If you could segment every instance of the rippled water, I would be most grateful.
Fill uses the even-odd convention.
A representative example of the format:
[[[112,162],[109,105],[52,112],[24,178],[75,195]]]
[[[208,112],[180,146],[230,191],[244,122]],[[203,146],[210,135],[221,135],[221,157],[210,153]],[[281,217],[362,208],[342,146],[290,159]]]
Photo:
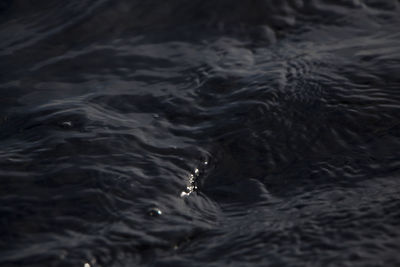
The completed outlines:
[[[7,266],[296,266],[400,266],[400,16],[400,1],[334,0],[172,1],[84,0],[58,1],[2,0],[0,8],[0,266]]]

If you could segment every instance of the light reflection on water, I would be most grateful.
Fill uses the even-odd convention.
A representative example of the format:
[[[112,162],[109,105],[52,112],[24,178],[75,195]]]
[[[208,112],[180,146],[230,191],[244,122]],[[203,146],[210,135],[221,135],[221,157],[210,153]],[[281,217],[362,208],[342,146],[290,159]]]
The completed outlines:
[[[48,0],[35,3],[17,0],[0,2],[0,143],[0,265],[9,266],[204,266],[246,265],[279,266],[323,266],[327,264],[357,266],[393,266],[400,262],[398,255],[399,217],[400,100],[398,71],[400,62],[399,1],[330,1],[196,1],[106,1],[92,0],[61,2]]]

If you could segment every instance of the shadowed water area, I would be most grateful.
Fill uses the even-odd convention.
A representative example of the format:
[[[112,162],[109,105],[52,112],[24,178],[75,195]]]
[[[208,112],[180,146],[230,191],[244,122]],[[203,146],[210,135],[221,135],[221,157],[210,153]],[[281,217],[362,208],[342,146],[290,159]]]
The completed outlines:
[[[84,0],[58,1],[0,0],[0,266],[391,266],[400,266],[400,2],[396,0],[310,0],[264,0],[172,1]]]

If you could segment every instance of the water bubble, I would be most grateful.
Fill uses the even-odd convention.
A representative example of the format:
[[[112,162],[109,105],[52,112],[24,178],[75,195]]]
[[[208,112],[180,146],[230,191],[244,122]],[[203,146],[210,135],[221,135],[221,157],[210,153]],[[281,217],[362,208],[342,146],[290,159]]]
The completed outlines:
[[[70,121],[65,121],[61,123],[61,126],[65,128],[71,128],[73,125],[74,124]]]
[[[148,215],[153,216],[158,216],[162,215],[162,211],[158,208],[151,208],[150,210],[149,208]]]
[[[189,196],[191,192],[188,192],[182,191],[180,195],[180,197],[184,197]]]

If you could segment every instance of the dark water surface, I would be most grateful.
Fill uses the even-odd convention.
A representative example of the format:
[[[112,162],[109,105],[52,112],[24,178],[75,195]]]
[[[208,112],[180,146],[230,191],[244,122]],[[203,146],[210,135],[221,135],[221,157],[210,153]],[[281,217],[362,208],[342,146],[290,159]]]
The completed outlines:
[[[84,0],[58,1],[2,0],[0,7],[0,266],[382,266],[400,266],[400,1],[356,0],[269,1],[265,0],[172,1]]]

